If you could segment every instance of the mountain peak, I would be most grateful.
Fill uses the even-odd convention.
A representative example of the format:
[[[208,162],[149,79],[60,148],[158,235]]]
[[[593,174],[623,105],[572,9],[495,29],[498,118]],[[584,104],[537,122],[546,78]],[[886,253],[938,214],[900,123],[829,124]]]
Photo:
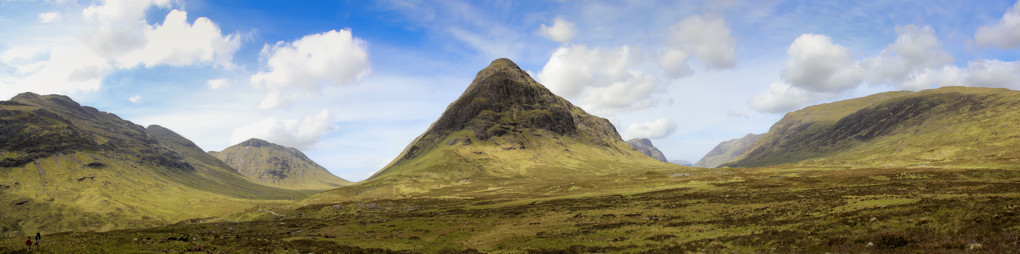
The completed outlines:
[[[395,174],[412,175],[424,174],[431,169],[436,157],[458,161],[443,167],[443,174],[428,177],[451,179],[454,175],[480,177],[497,177],[520,176],[535,164],[547,168],[574,168],[582,161],[611,158],[642,164],[651,160],[623,142],[615,127],[606,119],[591,115],[563,98],[554,94],[509,59],[501,58],[493,61],[479,72],[460,97],[449,105],[439,119],[417,138],[391,163],[369,179]],[[514,156],[524,156],[543,159],[521,164]],[[452,172],[458,166],[483,170],[468,172]],[[582,174],[593,173],[583,170],[575,172]]]
[[[256,138],[251,138],[245,141],[244,141],[237,145],[248,147],[256,147],[271,146],[276,145],[272,143],[265,140],[260,139]]]

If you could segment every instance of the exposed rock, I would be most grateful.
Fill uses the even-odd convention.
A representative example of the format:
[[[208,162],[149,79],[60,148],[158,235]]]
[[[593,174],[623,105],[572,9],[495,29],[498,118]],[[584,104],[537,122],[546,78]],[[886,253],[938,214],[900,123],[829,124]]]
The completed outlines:
[[[626,141],[626,142],[642,153],[662,162],[668,162],[667,158],[663,154],[662,152],[655,147],[649,139],[645,138],[636,138]]]

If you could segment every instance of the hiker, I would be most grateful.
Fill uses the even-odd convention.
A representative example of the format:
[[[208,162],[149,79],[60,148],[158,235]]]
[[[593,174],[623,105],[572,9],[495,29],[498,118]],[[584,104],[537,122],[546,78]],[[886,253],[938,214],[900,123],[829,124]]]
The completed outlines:
[[[35,237],[35,244],[37,248],[40,246],[41,235],[38,231]]]
[[[32,240],[30,235],[26,241],[26,247],[29,249],[31,249],[32,244]]]

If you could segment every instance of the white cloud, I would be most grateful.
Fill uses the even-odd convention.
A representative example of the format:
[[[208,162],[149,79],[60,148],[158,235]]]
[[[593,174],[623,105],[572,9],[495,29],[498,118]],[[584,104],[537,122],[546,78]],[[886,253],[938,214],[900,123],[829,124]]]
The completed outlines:
[[[62,17],[61,13],[59,12],[47,12],[43,13],[40,13],[38,16],[40,20],[41,23],[49,23],[59,21]]]
[[[790,57],[785,66],[782,78],[795,87],[816,92],[832,92],[846,90],[860,84],[862,77],[862,71],[857,67],[857,63],[848,49],[838,44],[834,44],[828,36],[813,34],[803,34],[792,43],[787,51]]]
[[[133,96],[131,96],[128,100],[133,103],[139,103],[141,101],[142,97],[143,96],[137,95]]]
[[[206,83],[210,90],[216,90],[222,88],[228,87],[231,85],[230,84],[229,80],[222,78],[218,78],[220,79],[212,79],[207,81]]]
[[[232,67],[231,59],[240,46],[240,39],[238,34],[223,35],[218,26],[206,17],[198,17],[192,25],[187,23],[187,13],[179,10],[172,10],[166,16],[162,24],[153,26],[146,26],[144,30],[145,45],[127,53],[117,58],[118,63],[127,68],[141,64],[150,67],[163,64],[174,66],[186,66],[201,63],[213,63],[222,67]]]
[[[318,114],[306,116],[300,120],[296,119],[279,119],[275,117],[269,117],[258,121],[235,129],[231,136],[231,142],[235,144],[251,138],[258,138],[282,145],[302,149],[306,149],[320,140],[327,134],[334,131],[338,128],[333,122],[334,117],[329,110],[322,110]]]
[[[661,89],[659,79],[637,68],[637,64],[643,61],[640,52],[627,46],[605,50],[598,48],[592,48],[582,45],[577,45],[570,47],[561,47],[555,51],[541,71],[537,76],[540,81],[552,91],[558,95],[573,99],[582,107],[595,114],[611,114],[624,109],[640,109],[650,107],[654,102],[652,96],[655,91]]]
[[[769,90],[765,93],[754,97],[750,102],[751,107],[756,110],[761,112],[778,113],[782,113],[794,110],[816,101],[834,96],[836,94],[823,92],[815,92],[799,88],[786,83],[772,83]]]
[[[358,38],[353,37],[349,29],[337,30],[316,34],[308,35],[291,43],[279,42],[271,48],[267,45],[262,49],[269,71],[257,73],[251,76],[252,84],[267,90],[267,94],[259,106],[264,109],[274,108],[287,104],[301,96],[319,92],[323,86],[332,85],[346,85],[354,83],[370,73],[370,67],[365,42]]]
[[[670,27],[667,42],[669,49],[659,60],[660,65],[670,77],[676,78],[688,75],[692,72],[687,63],[689,57],[694,56],[709,69],[725,69],[734,67],[736,59],[736,39],[731,36],[731,32],[724,19],[715,17],[705,17],[697,15],[693,15]]]
[[[0,64],[12,67],[14,72],[4,73],[4,89],[42,93],[67,93],[95,91],[99,89],[104,78],[118,69],[128,69],[143,64],[147,67],[158,65],[182,66],[200,64],[212,64],[230,68],[232,57],[241,44],[237,34],[222,35],[216,25],[206,18],[198,17],[193,24],[187,24],[186,13],[179,10],[171,10],[162,24],[148,25],[145,19],[146,12],[152,7],[171,8],[170,0],[136,1],[109,0],[97,3],[81,10],[81,16],[68,16],[82,22],[66,22],[69,30],[81,31],[80,34],[56,33],[39,35],[29,43],[9,43]],[[64,15],[39,14],[41,21],[54,21]]]
[[[627,129],[626,134],[629,138],[641,138],[656,139],[665,137],[674,132],[677,128],[676,124],[671,121],[667,118],[660,118],[654,121],[635,123],[631,124]]]
[[[975,42],[979,45],[985,47],[998,47],[1008,49],[1020,47],[1020,0],[1015,5],[1009,8],[998,23],[990,26],[983,26],[978,28],[975,37]]]
[[[919,27],[911,25],[895,28],[898,35],[896,41],[885,48],[879,55],[862,60],[860,64],[865,72],[868,80],[872,84],[878,84],[890,81],[909,89],[916,86],[908,85],[918,82],[910,79],[916,78],[919,74],[933,68],[937,68],[953,63],[953,57],[941,49],[942,45],[936,37],[932,28],[927,26]]]
[[[552,26],[546,26],[545,24],[541,24],[539,32],[541,36],[545,37],[557,42],[563,43],[567,43],[576,35],[575,24],[571,22],[566,21],[560,18],[554,18]]]
[[[968,67],[965,73],[956,75],[955,76],[963,76],[963,83],[969,86],[994,87],[1003,88],[1020,89],[1020,63],[1015,61],[1007,62],[996,60],[976,60],[968,63]],[[943,74],[945,76],[953,77],[954,75],[950,74],[949,75]]]

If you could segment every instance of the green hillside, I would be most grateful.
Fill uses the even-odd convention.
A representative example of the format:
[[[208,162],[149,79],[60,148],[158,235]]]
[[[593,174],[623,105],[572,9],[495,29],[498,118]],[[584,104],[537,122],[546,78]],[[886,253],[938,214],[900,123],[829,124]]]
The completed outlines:
[[[259,203],[274,203],[279,200],[300,198],[311,193],[272,188],[250,182],[221,162],[202,152],[193,143],[162,127],[152,126],[148,130],[111,114],[78,104],[66,96],[24,93],[0,104],[0,159],[0,235],[9,236],[23,235],[29,232],[83,231],[156,226],[185,219],[222,216]]]
[[[919,166],[953,166],[1012,167],[1020,163],[1020,97],[1020,91],[1004,89],[961,87],[947,87],[917,92],[890,92],[849,100],[813,106],[789,113],[741,157],[725,166],[759,166],[795,163],[806,165],[886,166],[906,167]]]
[[[714,168],[731,161],[741,156],[763,136],[762,134],[748,134],[743,137],[738,139],[734,139],[722,142],[715,147],[701,159],[693,165],[696,167]]]
[[[233,168],[252,181],[276,187],[290,189],[307,189],[324,190],[352,184],[351,183],[332,174],[327,170],[310,159],[297,149],[278,145],[262,140],[254,138],[227,148],[222,151],[209,153]]]

